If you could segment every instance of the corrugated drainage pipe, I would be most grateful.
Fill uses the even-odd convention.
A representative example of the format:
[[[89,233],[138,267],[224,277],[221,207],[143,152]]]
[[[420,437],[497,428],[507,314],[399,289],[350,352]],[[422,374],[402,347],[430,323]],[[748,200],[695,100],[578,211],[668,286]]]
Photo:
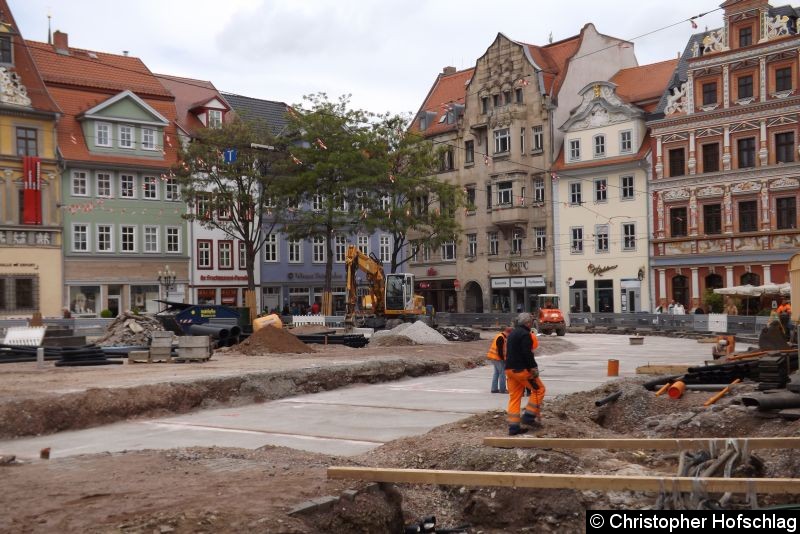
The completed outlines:
[[[800,408],[800,394],[793,393],[784,391],[784,392],[769,394],[756,394],[744,395],[740,397],[743,405],[750,407],[756,407],[760,410],[785,409]]]

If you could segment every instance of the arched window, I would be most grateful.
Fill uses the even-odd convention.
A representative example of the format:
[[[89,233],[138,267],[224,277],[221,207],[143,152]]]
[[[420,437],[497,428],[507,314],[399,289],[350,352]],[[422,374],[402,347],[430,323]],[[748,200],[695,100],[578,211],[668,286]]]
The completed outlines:
[[[687,277],[682,275],[672,277],[672,297],[675,301],[680,303],[687,307],[689,299],[689,281]]]
[[[720,288],[724,287],[723,280],[722,276],[717,274],[710,274],[705,277],[705,285],[706,289],[713,289]]]
[[[759,286],[761,285],[760,280],[760,275],[750,272],[742,275],[740,279],[741,285],[748,285]]]

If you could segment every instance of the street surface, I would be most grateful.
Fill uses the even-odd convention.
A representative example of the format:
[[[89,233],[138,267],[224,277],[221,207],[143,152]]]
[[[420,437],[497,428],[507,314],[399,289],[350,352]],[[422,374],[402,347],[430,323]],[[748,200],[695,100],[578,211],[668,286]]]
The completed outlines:
[[[490,393],[491,365],[465,371],[372,385],[357,385],[332,391],[299,396],[265,403],[230,408],[212,409],[171,417],[114,424],[85,430],[64,432],[47,436],[0,441],[0,455],[14,454],[21,459],[37,458],[41,448],[51,447],[51,458],[94,453],[199,446],[239,447],[252,449],[267,445],[275,445],[334,455],[356,455],[398,438],[423,434],[435,427],[490,410],[505,410],[508,395]],[[613,378],[607,378],[608,359],[619,359],[619,376],[634,376],[636,367],[649,364],[701,364],[710,357],[710,345],[691,340],[647,336],[643,346],[630,346],[628,336],[595,334],[568,334],[567,339],[579,347],[577,351],[537,357],[548,397],[592,389]]]

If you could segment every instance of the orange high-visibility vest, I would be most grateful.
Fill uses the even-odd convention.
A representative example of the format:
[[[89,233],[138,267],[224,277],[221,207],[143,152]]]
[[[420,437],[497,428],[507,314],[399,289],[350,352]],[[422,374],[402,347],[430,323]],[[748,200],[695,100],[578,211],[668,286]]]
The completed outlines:
[[[532,345],[532,350],[536,350],[538,348],[539,344],[538,339],[536,335],[533,331],[531,331]]]
[[[504,347],[504,351],[502,355],[499,352],[497,348],[497,343],[498,339],[502,337],[505,343],[507,337],[504,332],[501,332],[493,339],[489,350],[487,354],[487,358],[495,360],[505,360],[505,344]]]

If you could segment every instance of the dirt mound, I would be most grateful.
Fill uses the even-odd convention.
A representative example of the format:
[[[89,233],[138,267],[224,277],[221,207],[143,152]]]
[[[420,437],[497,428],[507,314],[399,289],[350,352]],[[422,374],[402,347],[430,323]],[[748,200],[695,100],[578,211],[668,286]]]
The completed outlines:
[[[105,334],[94,343],[100,346],[149,346],[151,341],[151,331],[163,331],[164,329],[160,321],[151,317],[125,312],[117,317],[107,328]]]
[[[301,341],[294,335],[282,329],[271,327],[266,327],[257,331],[244,341],[233,347],[235,351],[246,355],[255,356],[267,353],[291,353],[295,354],[308,353],[314,353],[316,351]]]

